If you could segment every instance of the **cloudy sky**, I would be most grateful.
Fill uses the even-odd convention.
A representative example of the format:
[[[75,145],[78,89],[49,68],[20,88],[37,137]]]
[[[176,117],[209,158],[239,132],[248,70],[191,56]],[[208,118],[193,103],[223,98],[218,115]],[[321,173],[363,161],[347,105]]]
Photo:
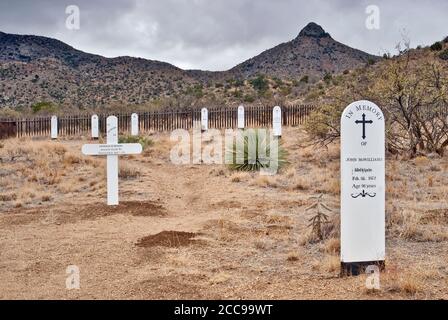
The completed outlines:
[[[0,0],[0,31],[11,33],[43,35],[56,38],[84,51],[110,57],[125,55],[169,62],[179,67],[187,69],[225,70],[271,47],[294,38],[307,23],[313,21],[319,24],[338,41],[373,54],[392,52],[404,33],[411,41],[411,46],[427,45],[448,35],[447,23],[448,1],[444,0],[311,0],[121,0],[28,0]],[[70,5],[77,5],[80,11],[80,30],[71,30],[66,27],[66,7]],[[379,29],[366,28],[366,19],[373,17],[372,12],[366,13],[366,9],[370,4],[379,7]]]

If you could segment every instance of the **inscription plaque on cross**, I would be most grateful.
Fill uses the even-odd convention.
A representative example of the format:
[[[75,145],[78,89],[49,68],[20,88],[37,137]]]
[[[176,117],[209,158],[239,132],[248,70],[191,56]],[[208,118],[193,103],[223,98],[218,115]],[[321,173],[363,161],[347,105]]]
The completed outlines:
[[[118,119],[114,116],[109,116],[106,121],[107,133],[107,144],[86,144],[82,146],[82,153],[85,155],[103,155],[107,156],[107,205],[119,205],[118,188],[118,155],[135,154],[140,154],[142,151],[142,147],[140,143],[134,143],[118,144]]]
[[[367,120],[366,122],[366,115],[364,114],[362,114],[362,120],[356,120],[355,123],[358,124],[362,124],[362,139],[366,140],[366,124],[373,124],[373,121],[371,120]]]

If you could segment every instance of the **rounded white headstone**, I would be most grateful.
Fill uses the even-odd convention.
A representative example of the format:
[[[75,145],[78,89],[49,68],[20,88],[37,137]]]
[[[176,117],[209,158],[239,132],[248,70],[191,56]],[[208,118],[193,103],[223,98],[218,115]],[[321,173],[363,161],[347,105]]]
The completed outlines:
[[[384,116],[380,108],[375,104],[369,101],[358,101],[349,105],[344,111],[341,117],[341,259],[342,263],[356,263],[361,262],[384,261],[385,257],[385,125]]]
[[[139,133],[139,123],[138,114],[134,113],[131,116],[131,135],[133,136],[137,136]]]
[[[58,133],[58,121],[57,116],[52,116],[51,119],[51,139],[57,139]]]
[[[208,129],[208,110],[206,108],[202,108],[201,111],[201,130],[203,131],[207,131]]]
[[[281,136],[282,134],[282,118],[281,109],[279,106],[275,106],[273,109],[273,135],[277,137]]]
[[[245,125],[245,112],[244,105],[243,107],[242,105],[238,107],[238,114],[237,125],[238,129],[244,129]]]
[[[95,114],[96,115],[92,115],[91,120],[91,130],[92,138],[96,139],[99,138],[99,120],[97,115]]]

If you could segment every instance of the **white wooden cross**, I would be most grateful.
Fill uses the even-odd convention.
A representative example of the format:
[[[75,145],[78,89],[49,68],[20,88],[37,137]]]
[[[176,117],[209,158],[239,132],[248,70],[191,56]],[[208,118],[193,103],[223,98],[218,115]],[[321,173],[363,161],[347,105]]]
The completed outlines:
[[[118,155],[133,154],[140,154],[142,151],[142,147],[140,143],[118,144],[118,119],[114,116],[109,116],[107,119],[107,144],[86,144],[82,146],[82,153],[86,155],[107,155],[107,205],[118,205],[119,201],[118,192]]]

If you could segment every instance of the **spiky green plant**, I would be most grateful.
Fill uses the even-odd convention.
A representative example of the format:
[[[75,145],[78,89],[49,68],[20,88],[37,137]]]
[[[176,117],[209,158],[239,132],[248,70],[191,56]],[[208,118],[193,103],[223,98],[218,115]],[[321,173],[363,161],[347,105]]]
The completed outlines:
[[[277,171],[287,163],[286,158],[287,154],[279,141],[277,144],[271,144],[265,130],[257,129],[249,129],[241,132],[243,140],[239,143],[235,141],[231,149],[226,150],[226,158],[232,160],[230,164],[228,164],[230,169],[241,171],[257,171],[263,169],[274,169],[270,167],[271,158],[276,152],[277,156]],[[237,146],[241,146],[241,150],[237,150]]]

